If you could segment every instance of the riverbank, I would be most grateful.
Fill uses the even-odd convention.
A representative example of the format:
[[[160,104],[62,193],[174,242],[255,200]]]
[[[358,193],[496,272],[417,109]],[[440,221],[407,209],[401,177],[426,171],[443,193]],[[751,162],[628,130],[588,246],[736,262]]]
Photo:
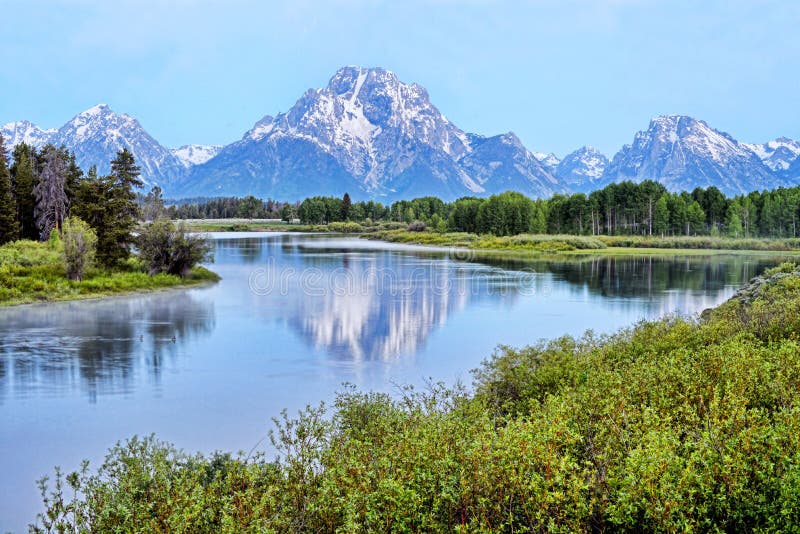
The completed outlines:
[[[69,477],[51,498],[46,521],[64,521],[68,529],[164,531],[177,524],[191,532],[285,531],[297,525],[312,531],[568,531],[785,530],[799,521],[800,473],[797,452],[800,370],[796,341],[800,326],[800,272],[795,265],[783,265],[756,279],[727,302],[696,319],[670,318],[642,323],[609,336],[562,337],[521,349],[502,347],[476,371],[473,391],[432,385],[423,392],[406,389],[393,396],[345,389],[331,408],[307,408],[296,419],[285,416],[276,423],[275,446],[280,459],[271,461],[258,454],[188,454],[154,438],[134,439],[113,448],[101,468]]]
[[[597,236],[541,235],[524,234],[513,236],[498,237],[464,233],[417,232],[399,229],[361,233],[360,237],[395,243],[417,244],[460,249],[486,253],[523,255],[532,254],[595,254],[599,253],[611,255],[651,254],[686,255],[766,252],[764,253],[800,253],[800,239],[759,239],[708,237],[703,236],[675,237],[631,236]]]
[[[142,263],[135,257],[130,258],[114,269],[89,269],[81,281],[68,280],[60,252],[49,244],[29,241],[18,241],[0,247],[0,307],[32,303],[87,299],[177,288],[192,287],[215,282],[220,279],[218,275],[203,267],[194,267],[186,278],[168,274],[148,275]]]
[[[324,232],[329,231],[326,225],[311,225],[296,223],[290,224],[282,221],[271,219],[179,219],[172,222],[185,226],[187,231],[198,232],[316,232]]]

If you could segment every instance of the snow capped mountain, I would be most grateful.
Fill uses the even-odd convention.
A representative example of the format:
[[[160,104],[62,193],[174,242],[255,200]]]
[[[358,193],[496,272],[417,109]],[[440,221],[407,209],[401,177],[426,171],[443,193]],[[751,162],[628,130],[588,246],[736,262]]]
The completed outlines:
[[[198,165],[206,162],[218,154],[224,145],[205,145],[191,144],[182,146],[176,149],[171,150],[172,154],[182,163],[184,167],[188,168],[194,165]]]
[[[429,194],[452,198],[468,194],[485,194],[514,188],[534,196],[546,196],[559,189],[555,177],[511,134],[486,138],[466,133],[450,122],[430,101],[427,91],[419,85],[402,83],[392,71],[379,68],[344,67],[333,76],[325,88],[308,90],[288,112],[262,118],[237,142],[224,148],[218,156],[195,168],[177,188],[182,195],[213,194],[256,194],[287,198],[303,198],[313,191],[340,195],[344,190],[361,197],[373,196],[397,198]]]
[[[729,135],[711,128],[706,123],[687,116],[669,115],[654,118],[650,123],[648,130],[637,132],[631,145],[626,145],[616,154],[604,173],[603,182],[630,180],[638,182],[648,179],[659,181],[672,191],[691,190],[697,187],[715,186],[727,194],[736,194],[778,186],[781,182],[750,148],[738,142]]]
[[[142,178],[147,185],[161,184],[162,187],[183,174],[184,166],[178,158],[169,150],[161,145],[145,131],[137,120],[126,114],[117,114],[104,104],[99,104],[77,115],[58,130],[50,140],[54,145],[66,147],[75,153],[77,163],[85,169],[97,164],[99,174],[110,172],[110,161],[115,157],[118,150],[126,147],[134,156],[137,163],[141,168]]]
[[[781,137],[777,139],[763,144],[747,144],[745,145],[758,155],[767,167],[774,171],[780,173],[789,169],[794,161],[800,157],[800,142],[785,137]]]
[[[529,151],[512,132],[490,137],[462,131],[434,106],[422,85],[404,83],[390,70],[349,66],[338,70],[324,88],[307,90],[287,112],[263,117],[237,141],[225,146],[187,145],[172,150],[161,145],[132,116],[114,113],[106,104],[99,104],[79,114],[59,129],[44,130],[28,121],[11,122],[1,127],[8,151],[22,141],[38,147],[50,142],[74,151],[78,164],[85,169],[97,164],[99,173],[106,173],[119,148],[126,147],[133,153],[147,185],[159,184],[169,197],[254,195],[294,201],[315,195],[341,195],[347,190],[353,198],[377,198],[384,201],[430,195],[452,200],[465,195],[485,196],[512,189],[533,197],[546,197],[558,192],[590,192],[616,181],[653,179],[676,191],[715,185],[727,195],[800,184],[800,142],[783,137],[763,144],[745,144],[697,119],[674,114],[655,118],[610,160],[592,147],[585,146],[560,159],[551,153]]]
[[[573,191],[589,192],[597,189],[609,162],[607,157],[591,146],[585,146],[565,156],[556,167],[555,174],[559,181]]]
[[[6,149],[10,151],[18,144],[23,142],[31,146],[40,147],[47,143],[57,131],[54,129],[45,130],[26,120],[22,121],[11,122],[0,127],[0,132],[3,136]]]

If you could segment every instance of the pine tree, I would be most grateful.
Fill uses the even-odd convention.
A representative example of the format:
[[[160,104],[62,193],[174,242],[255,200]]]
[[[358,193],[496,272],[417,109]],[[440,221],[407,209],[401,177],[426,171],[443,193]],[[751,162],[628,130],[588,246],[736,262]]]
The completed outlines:
[[[88,179],[89,184],[80,188],[79,194],[88,202],[87,213],[81,212],[78,216],[90,224],[97,234],[97,260],[107,266],[113,266],[128,257],[133,240],[133,232],[139,216],[139,212],[135,188],[143,187],[143,182],[139,179],[140,169],[136,165],[132,154],[126,149],[121,149],[111,164],[111,175],[107,177]]]
[[[34,214],[36,203],[36,199],[34,195],[34,188],[38,181],[37,168],[37,157],[35,148],[21,142],[15,147],[13,155],[14,162],[11,168],[12,179],[14,186],[14,194],[16,202],[17,216],[20,226],[20,238],[35,240],[39,238],[39,233]]]
[[[0,245],[13,241],[19,238],[19,228],[16,213],[16,205],[12,190],[11,177],[8,165],[4,139],[0,133]]]
[[[53,228],[59,230],[67,213],[68,202],[66,190],[67,167],[64,160],[55,147],[47,146],[43,158],[43,165],[39,180],[34,189],[36,204],[34,212],[40,240],[47,240]]]

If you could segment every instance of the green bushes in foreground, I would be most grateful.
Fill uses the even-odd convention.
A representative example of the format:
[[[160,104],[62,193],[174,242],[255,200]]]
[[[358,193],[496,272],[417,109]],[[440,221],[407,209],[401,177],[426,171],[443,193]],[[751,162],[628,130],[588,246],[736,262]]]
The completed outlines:
[[[194,267],[185,278],[168,274],[148,275],[145,265],[137,257],[131,256],[112,269],[92,267],[86,270],[80,281],[70,280],[65,267],[63,255],[63,246],[57,238],[48,243],[23,240],[9,243],[0,247],[0,306],[34,302],[79,299],[145,290],[151,290],[192,285],[219,280],[216,274],[202,267]]]
[[[786,265],[769,272],[728,302],[697,320],[674,318],[644,323],[610,336],[565,337],[518,350],[502,347],[475,372],[475,393],[432,386],[425,392],[406,391],[399,398],[347,389],[337,397],[333,410],[309,407],[295,418],[277,420],[272,438],[279,458],[185,454],[153,438],[133,439],[112,449],[100,469],[56,476],[54,487],[41,483],[46,508],[33,532],[439,532],[706,531],[796,531],[800,518],[800,269]]]

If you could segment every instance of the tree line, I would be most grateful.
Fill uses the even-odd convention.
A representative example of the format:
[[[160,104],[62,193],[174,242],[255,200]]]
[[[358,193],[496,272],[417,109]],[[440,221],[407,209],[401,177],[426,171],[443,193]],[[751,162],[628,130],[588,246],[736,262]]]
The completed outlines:
[[[671,192],[655,181],[625,182],[611,184],[590,194],[578,193],[569,195],[557,194],[547,199],[531,199],[518,192],[507,192],[486,198],[464,197],[452,202],[445,202],[435,197],[424,197],[411,200],[400,200],[388,206],[372,201],[351,203],[348,197],[314,197],[306,199],[296,207],[297,217],[305,224],[322,224],[341,221],[417,223],[416,229],[426,228],[438,231],[467,232],[500,236],[528,233],[541,234],[679,236],[684,235],[715,235],[735,237],[800,237],[800,187],[778,189],[727,197],[716,187],[697,188],[690,192]]]

